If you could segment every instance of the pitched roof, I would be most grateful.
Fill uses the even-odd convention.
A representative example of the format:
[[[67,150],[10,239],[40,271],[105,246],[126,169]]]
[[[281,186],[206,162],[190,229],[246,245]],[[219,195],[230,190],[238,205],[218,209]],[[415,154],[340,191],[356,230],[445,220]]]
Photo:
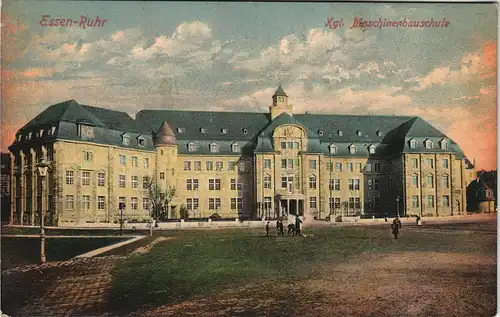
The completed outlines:
[[[154,137],[154,141],[155,145],[174,145],[178,142],[176,142],[176,138],[174,133],[166,121],[164,121],[164,122]]]
[[[284,91],[281,85],[279,85],[278,89],[276,91],[273,96],[274,97],[279,96],[283,96],[288,97]]]

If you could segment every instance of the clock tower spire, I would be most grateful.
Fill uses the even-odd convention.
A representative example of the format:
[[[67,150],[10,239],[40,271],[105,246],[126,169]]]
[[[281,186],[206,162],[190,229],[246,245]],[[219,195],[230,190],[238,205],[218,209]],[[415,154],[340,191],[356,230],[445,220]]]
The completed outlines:
[[[281,85],[280,84],[278,88],[272,97],[273,102],[271,106],[270,105],[270,110],[271,120],[273,120],[282,113],[285,112],[292,114],[293,110],[292,105],[288,105],[288,96],[284,91]]]

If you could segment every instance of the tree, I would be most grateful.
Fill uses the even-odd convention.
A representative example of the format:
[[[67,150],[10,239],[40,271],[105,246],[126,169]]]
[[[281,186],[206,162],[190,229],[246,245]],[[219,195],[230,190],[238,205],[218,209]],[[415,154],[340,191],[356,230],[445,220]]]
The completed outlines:
[[[166,188],[162,188],[156,181],[150,178],[147,183],[147,195],[150,201],[150,216],[155,218],[156,222],[155,225],[157,227],[158,218],[160,214],[164,212],[165,208],[168,208],[168,205],[171,201],[174,193],[174,189],[168,185]]]

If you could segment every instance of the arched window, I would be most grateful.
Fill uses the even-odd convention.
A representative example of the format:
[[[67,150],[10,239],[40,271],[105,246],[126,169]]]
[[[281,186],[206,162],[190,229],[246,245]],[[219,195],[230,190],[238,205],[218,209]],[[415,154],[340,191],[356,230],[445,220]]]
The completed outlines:
[[[315,189],[317,188],[317,184],[316,177],[315,175],[310,175],[309,178],[309,188],[311,189]]]
[[[409,142],[411,150],[412,149],[416,149],[417,147],[417,141],[413,139],[412,138]]]
[[[232,147],[232,152],[239,153],[237,152],[241,152],[241,149],[239,143],[233,143],[231,147]]]

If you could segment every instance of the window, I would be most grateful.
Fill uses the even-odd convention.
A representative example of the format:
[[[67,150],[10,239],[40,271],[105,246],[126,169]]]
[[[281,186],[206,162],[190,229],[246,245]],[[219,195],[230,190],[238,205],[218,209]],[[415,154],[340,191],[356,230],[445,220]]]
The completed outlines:
[[[331,179],[330,182],[330,187],[329,185],[330,190],[340,191],[340,179]]]
[[[265,175],[264,180],[264,188],[269,189],[271,188],[271,181],[272,179],[270,175]]]
[[[350,210],[354,209],[354,197],[349,197],[349,209],[352,209]]]
[[[234,210],[240,210],[240,212],[243,208],[243,199],[241,198],[231,198],[231,209]]]
[[[126,157],[123,155],[119,155],[120,164],[122,165],[126,165]]]
[[[337,154],[337,147],[333,144],[332,143],[329,147],[329,150],[330,154]]]
[[[446,140],[442,140],[441,143],[441,149],[446,150],[448,149],[448,142]]]
[[[309,167],[310,169],[314,169],[315,171],[316,167],[316,160],[309,160]]]
[[[119,197],[119,207],[120,209],[120,205],[124,205],[126,208],[125,203],[126,205],[126,198],[124,197]]]
[[[178,134],[179,133],[184,133],[185,132],[185,128],[179,127],[177,129]]]
[[[142,137],[138,137],[138,143],[139,147],[144,147],[146,143],[145,139]]]
[[[66,171],[66,184],[69,185],[73,185],[74,183],[74,171],[68,171],[70,170]]]
[[[299,150],[300,144],[299,146],[299,142],[294,142],[294,149]]]
[[[149,160],[148,158],[144,158],[143,161],[143,166],[144,168],[148,168],[149,166]]]
[[[246,134],[244,135],[248,134],[248,129],[245,128],[242,130],[243,134]]]
[[[194,171],[201,171],[201,161],[195,161],[194,164]]]
[[[130,143],[130,137],[128,136],[123,136],[123,145],[129,145]]]
[[[413,175],[411,176],[412,182],[412,186],[415,187],[419,187],[418,182],[418,175]]]
[[[289,149],[293,149],[293,142],[289,141],[287,143],[287,148]]]
[[[317,185],[316,187],[316,176],[314,175],[310,175],[309,178],[309,188],[312,189],[316,189]]]
[[[184,170],[186,171],[190,171],[191,169],[191,162],[189,161],[184,161]]]
[[[198,190],[199,186],[199,182],[198,179],[188,179],[186,180],[187,190]]]
[[[442,159],[442,167],[448,169],[448,159]]]
[[[191,141],[188,145],[188,150],[189,152],[193,152],[197,151],[197,147],[196,143],[192,142]]]
[[[200,128],[200,132],[204,134],[205,132],[206,134],[206,129],[204,128]]]
[[[334,197],[334,206],[335,210],[339,210],[340,208],[340,197],[336,197],[335,199]]]
[[[343,135],[343,131],[342,130],[338,130],[338,135],[341,136]]]
[[[286,176],[282,176],[281,181],[281,187],[283,188],[287,188],[287,178]]]
[[[160,172],[160,180],[164,180],[165,178],[165,173],[164,172]]]
[[[410,141],[410,148],[412,149],[416,149],[417,147],[417,141],[413,139],[411,140]]]
[[[380,180],[378,179],[374,179],[374,184],[373,182],[374,188],[374,190],[379,190],[380,184]]]
[[[359,185],[359,181],[361,180],[357,179],[349,179],[349,190],[358,190],[360,189]]]
[[[142,205],[143,210],[149,210],[149,198],[143,198]]]
[[[380,163],[376,162],[378,163],[374,163],[374,172],[380,172]]]
[[[104,210],[105,208],[105,196],[98,196],[97,207],[98,210]]]
[[[232,145],[232,152],[240,152],[241,150],[240,145],[237,143],[236,143]]]
[[[270,197],[265,197],[264,200],[264,210],[271,210],[272,208],[272,198]]]
[[[99,172],[98,175],[98,186],[105,186],[105,173],[103,172]]]
[[[219,145],[217,143],[213,143],[211,144],[210,145],[210,152],[215,153],[219,152]]]
[[[93,157],[92,152],[88,151],[84,151],[84,161],[92,161]]]
[[[358,210],[361,208],[361,202],[360,197],[355,197],[355,209]]]
[[[411,159],[412,168],[418,168],[418,159],[414,158]]]
[[[221,188],[221,184],[220,179],[209,179],[209,190],[220,190]]]
[[[239,167],[239,171],[241,172],[245,171],[245,163],[243,162],[239,162],[238,167]]]
[[[442,186],[445,188],[449,188],[449,176],[447,175],[443,175],[442,178]]]
[[[449,197],[448,195],[444,195],[443,198],[443,207],[450,207]]]
[[[356,152],[356,146],[354,145],[350,145],[349,148],[349,153],[351,154],[355,154]]]
[[[378,137],[382,136],[382,131],[379,130],[376,132],[377,136],[380,136]]]
[[[431,159],[426,159],[426,164],[429,168],[433,168],[434,166],[433,161],[435,160]]]
[[[342,172],[342,163],[336,163],[335,166],[335,171],[338,172]]]
[[[213,162],[211,161],[207,161],[206,164],[206,170],[209,171],[213,171]]]
[[[227,134],[227,129],[226,128],[222,128],[221,130],[222,134]]]
[[[371,154],[375,154],[375,146],[371,145],[370,147],[369,145],[369,153]]]
[[[131,176],[132,189],[133,188],[138,188],[138,176]]]
[[[433,142],[430,140],[426,140],[424,143],[426,149],[433,149]]]
[[[322,130],[318,130],[318,134],[319,136],[323,136],[324,132]]]
[[[285,169],[287,168],[287,160],[286,159],[282,159],[281,162],[282,162],[281,167]]]
[[[368,179],[368,190],[373,190],[373,181],[372,179]]]
[[[82,186],[89,186],[90,184],[90,172],[88,171],[83,171],[81,176]]]
[[[198,198],[187,198],[186,203],[188,211],[189,210],[198,210],[199,206]]]
[[[434,207],[434,196],[430,195],[428,196],[427,197],[427,207],[430,208]]]
[[[434,187],[434,179],[433,175],[428,175],[427,178],[427,185],[429,185],[429,187]]]
[[[231,190],[234,190],[232,191],[236,190],[236,179],[231,179]]]
[[[121,188],[125,188],[126,186],[126,179],[125,175],[119,175],[119,187]]]
[[[266,169],[270,169],[271,167],[271,159],[264,159],[264,168]]]
[[[286,142],[281,142],[280,145],[281,149],[286,149]]]
[[[137,210],[138,208],[138,198],[136,197],[131,197],[131,209],[133,210]]]
[[[66,209],[69,210],[73,210],[74,208],[74,196],[72,195],[66,195],[65,204],[66,202]]]
[[[221,202],[220,198],[209,198],[209,210],[216,210],[220,209],[221,203]]]
[[[217,163],[216,161],[216,171],[222,171],[223,169],[223,163],[222,161],[218,161]]]
[[[358,135],[356,136],[361,136],[362,134],[363,133],[359,130],[357,130],[356,134]]]
[[[353,172],[353,163],[347,163],[347,171],[349,172]]]
[[[310,197],[309,202],[309,208],[312,209],[316,209],[317,207],[317,198],[315,197]]]
[[[335,206],[334,201],[335,203],[335,198],[330,197],[329,200],[329,206],[330,212],[334,211],[335,210]]]
[[[81,207],[82,205],[82,210],[90,210],[90,196],[88,195],[83,195],[82,198],[82,202]]]
[[[326,162],[326,167],[327,171],[333,171],[333,163],[329,162],[327,164]]]
[[[365,167],[365,171],[368,172],[372,172],[372,165],[371,163],[367,163]]]
[[[237,183],[237,189],[238,191],[242,191],[243,189],[243,185],[241,180],[238,180]]]
[[[419,206],[419,196],[417,195],[413,195],[412,198],[412,207],[414,208],[418,208]]]
[[[362,164],[360,163],[356,163],[356,171],[358,172],[362,172]]]
[[[131,158],[131,162],[133,167],[137,167],[138,165],[138,161],[137,157],[132,156],[134,157]]]
[[[143,176],[142,180],[143,184],[143,189],[148,189],[149,187],[149,177],[147,176]]]
[[[288,159],[287,164],[287,168],[289,169],[293,169],[294,165],[294,160],[292,159]]]
[[[228,164],[228,170],[233,171],[234,171],[235,167],[235,164],[237,164],[233,161],[229,161]]]

